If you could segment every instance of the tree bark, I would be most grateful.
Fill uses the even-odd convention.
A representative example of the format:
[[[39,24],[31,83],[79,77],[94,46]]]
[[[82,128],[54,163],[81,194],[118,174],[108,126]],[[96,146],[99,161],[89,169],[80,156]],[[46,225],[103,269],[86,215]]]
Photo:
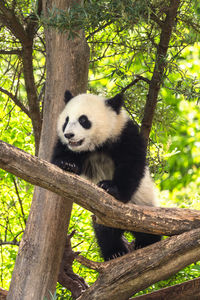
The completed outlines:
[[[151,293],[136,297],[135,299],[138,300],[159,300],[163,299],[172,300],[188,300],[192,299],[193,300],[199,300],[200,298],[200,278],[195,278],[197,279],[187,281],[180,284],[179,284],[165,288],[159,290]]]
[[[45,296],[49,299],[49,292],[54,293],[59,271],[65,243],[67,229],[70,217],[72,205],[72,199],[69,197],[65,199],[48,191],[41,188],[36,188],[34,194],[30,213],[24,235],[21,241],[8,295],[7,300],[43,300]],[[60,33],[54,29],[46,28],[46,35],[47,65],[47,75],[45,93],[43,123],[39,151],[39,157],[49,161],[50,159],[56,135],[56,127],[57,117],[61,110],[64,104],[63,97],[65,89],[69,89],[75,94],[86,91],[87,87],[88,73],[89,50],[84,38],[83,33],[72,41],[67,39],[67,33]],[[43,0],[43,7],[44,13],[47,17],[47,10],[55,6],[60,9],[68,7],[70,1],[64,0],[50,0],[52,1]],[[30,166],[31,173],[34,173],[34,169]]]
[[[200,211],[178,208],[165,208],[141,206],[130,204],[124,204],[117,201],[103,190],[78,176],[68,173],[49,163],[14,147],[4,142],[0,142],[0,167],[7,171],[12,173],[31,183],[50,190],[66,198],[63,202],[67,202],[69,198],[78,204],[94,213],[102,223],[108,226],[137,231],[157,234],[170,235],[178,234],[196,228],[200,226]],[[56,206],[57,198],[51,199],[47,199],[47,206],[51,204],[51,200]],[[39,199],[40,202],[43,203],[43,199]]]
[[[174,26],[178,8],[180,4],[180,0],[170,0],[169,8],[166,8],[167,11],[165,20],[162,25],[162,28],[160,37],[160,41],[158,45],[155,64],[152,78],[149,85],[149,89],[148,93],[142,123],[141,132],[148,143],[149,136],[151,129],[157,103],[158,95],[163,79],[164,75],[164,71],[166,66],[166,61],[167,53],[172,32]]]
[[[77,300],[127,300],[137,292],[146,288],[155,282],[166,279],[189,264],[198,261],[200,258],[200,230],[199,228],[192,231],[166,239],[160,242],[136,251],[111,261],[103,264],[98,278],[94,285],[84,292]]]
[[[6,297],[8,293],[7,291],[1,288],[0,289],[0,300],[6,300]]]

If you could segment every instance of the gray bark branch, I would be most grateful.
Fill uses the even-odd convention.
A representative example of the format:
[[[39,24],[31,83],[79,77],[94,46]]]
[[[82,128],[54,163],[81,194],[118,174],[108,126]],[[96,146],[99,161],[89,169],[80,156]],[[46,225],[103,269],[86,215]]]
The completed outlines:
[[[126,300],[139,291],[144,289],[157,281],[164,280],[189,264],[198,261],[200,258],[200,228],[164,240],[160,242],[136,251],[106,263],[105,262],[97,280],[94,285],[84,292],[77,300]]]
[[[166,235],[174,235],[200,227],[200,212],[195,210],[176,208],[156,208],[144,206],[130,205],[125,205],[117,201],[103,190],[76,175],[62,171],[62,170],[46,161],[31,155],[6,143],[1,141],[0,144],[0,167],[5,170],[33,184],[44,188],[73,201],[88,210],[92,212],[98,217],[99,221],[108,226],[137,231],[151,233]]]

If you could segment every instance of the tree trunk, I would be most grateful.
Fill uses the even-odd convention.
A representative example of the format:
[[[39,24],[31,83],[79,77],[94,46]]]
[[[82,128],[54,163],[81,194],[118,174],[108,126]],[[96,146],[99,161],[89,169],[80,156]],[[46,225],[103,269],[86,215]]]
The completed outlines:
[[[7,299],[10,300],[43,300],[45,296],[49,298],[49,291],[53,293],[55,289],[64,248],[66,235],[72,207],[72,200],[69,198],[64,200],[62,197],[41,188],[36,188],[34,194],[30,213],[24,235],[20,245],[16,262]],[[73,40],[68,40],[67,33],[60,33],[53,29],[46,29],[47,70],[47,74],[44,106],[43,123],[39,152],[39,157],[49,161],[50,159],[56,135],[56,127],[57,117],[61,110],[64,104],[63,100],[64,90],[69,89],[74,94],[87,91],[89,53],[89,49],[82,34]],[[50,0],[52,1],[43,0],[43,11],[47,16],[47,10],[55,6],[61,9],[66,9],[70,2],[66,0]]]

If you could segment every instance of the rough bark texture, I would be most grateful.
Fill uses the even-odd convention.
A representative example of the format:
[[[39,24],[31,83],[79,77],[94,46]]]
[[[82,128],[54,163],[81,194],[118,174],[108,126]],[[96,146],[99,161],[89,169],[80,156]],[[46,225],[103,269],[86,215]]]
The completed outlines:
[[[166,58],[170,40],[176,17],[178,8],[180,4],[180,0],[170,0],[169,7],[167,8],[165,21],[162,24],[161,34],[160,37],[160,41],[158,45],[155,64],[152,78],[149,85],[149,89],[145,107],[143,120],[142,121],[141,131],[147,142],[148,140],[151,129],[157,102],[159,90],[163,80],[166,63]]]
[[[65,243],[66,233],[70,217],[72,205],[72,198],[65,199],[41,188],[36,188],[34,194],[30,213],[25,232],[22,241],[21,241],[9,292],[7,300],[43,300],[44,296],[49,297],[49,291],[54,292],[57,280]],[[39,157],[49,161],[56,135],[56,123],[57,117],[63,106],[63,95],[66,88],[70,89],[74,94],[86,91],[87,83],[89,50],[83,36],[72,41],[67,40],[67,34],[60,33],[52,29],[46,29],[47,61],[47,75],[45,95],[43,122],[39,151]],[[43,0],[43,7],[44,13],[55,4],[60,9],[67,8],[69,1],[66,0],[52,1]],[[31,173],[34,173],[34,168],[29,165]]]
[[[78,256],[79,252],[75,252],[72,250],[71,243],[71,237],[74,235],[75,231],[74,231],[69,235],[67,236],[65,248],[63,257],[58,278],[58,281],[62,286],[71,291],[73,299],[77,299],[88,287],[88,286],[84,279],[78,275],[73,272],[73,268],[72,267],[74,259]]]
[[[195,278],[197,279],[192,280],[179,284],[170,287],[164,288],[155,292],[140,296],[139,296],[134,299],[139,300],[166,300],[191,300],[199,300],[200,298],[200,278]]]
[[[126,300],[137,292],[144,289],[154,283],[158,281],[166,279],[187,265],[200,259],[200,230],[199,228],[192,231],[176,236],[172,237],[150,246],[133,252],[104,264],[97,280],[94,285],[81,295],[77,300]]]
[[[103,190],[76,175],[69,173],[63,171],[57,167],[45,161],[24,152],[4,142],[0,142],[0,167],[5,170],[14,174],[33,184],[37,185],[50,190],[66,198],[64,202],[68,201],[69,197],[78,204],[94,213],[98,218],[103,223],[109,226],[144,232],[149,232],[157,234],[172,235],[179,234],[185,231],[200,227],[200,211],[177,208],[156,208],[132,205],[125,205],[115,200]],[[52,199],[47,198],[47,208],[52,205],[57,205],[57,198]],[[43,198],[38,199],[38,205],[43,205]]]
[[[0,289],[0,300],[6,300],[6,297],[8,293],[7,291],[1,288]]]

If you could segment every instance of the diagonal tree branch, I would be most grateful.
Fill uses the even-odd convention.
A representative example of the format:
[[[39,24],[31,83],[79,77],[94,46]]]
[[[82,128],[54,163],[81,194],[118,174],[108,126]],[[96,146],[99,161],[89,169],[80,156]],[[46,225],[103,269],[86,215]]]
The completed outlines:
[[[200,212],[194,210],[174,208],[155,208],[128,204],[123,204],[115,200],[111,196],[101,189],[76,175],[65,172],[48,162],[26,153],[2,141],[0,143],[0,167],[5,170],[14,174],[29,182],[54,192],[63,197],[70,199],[86,209],[92,212],[98,217],[98,221],[108,226],[120,228],[135,231],[168,235],[174,235],[200,227]]]
[[[0,18],[5,26],[10,29],[10,30],[21,43],[22,47],[21,55],[22,57],[23,68],[24,78],[26,89],[29,106],[29,115],[31,119],[33,126],[35,141],[36,154],[38,153],[39,147],[40,137],[42,125],[42,120],[35,82],[34,78],[33,65],[33,59],[32,55],[33,51],[33,42],[38,26],[36,19],[31,16],[27,18],[25,26],[23,26],[17,16],[12,9],[8,8],[8,6],[4,0],[0,0]],[[42,5],[41,0],[38,3],[38,13],[41,13]],[[17,105],[21,103],[17,102],[19,103]]]
[[[12,10],[8,8],[6,2],[3,0],[1,0],[0,3],[0,10],[1,14],[0,17],[4,25],[8,27],[15,36],[23,43],[27,43],[29,42],[29,38],[26,33],[25,30]]]
[[[77,300],[126,300],[137,292],[146,288],[155,282],[169,278],[172,275],[189,264],[198,261],[200,258],[200,228],[163,240],[163,241],[133,252],[109,262],[102,264],[102,269],[98,278],[94,285],[85,291]]]
[[[11,99],[12,99],[15,104],[25,113],[26,113],[29,118],[31,117],[30,114],[29,110],[25,107],[21,101],[14,95],[8,91],[1,87],[0,88],[0,92],[1,92],[5,94]]]
[[[178,300],[182,299],[183,300],[187,300],[191,299],[196,300],[200,299],[200,277],[195,279],[184,282],[180,284],[176,284],[176,285],[164,288],[161,289],[151,293],[136,297],[135,300],[158,300],[162,299],[173,300]]]

